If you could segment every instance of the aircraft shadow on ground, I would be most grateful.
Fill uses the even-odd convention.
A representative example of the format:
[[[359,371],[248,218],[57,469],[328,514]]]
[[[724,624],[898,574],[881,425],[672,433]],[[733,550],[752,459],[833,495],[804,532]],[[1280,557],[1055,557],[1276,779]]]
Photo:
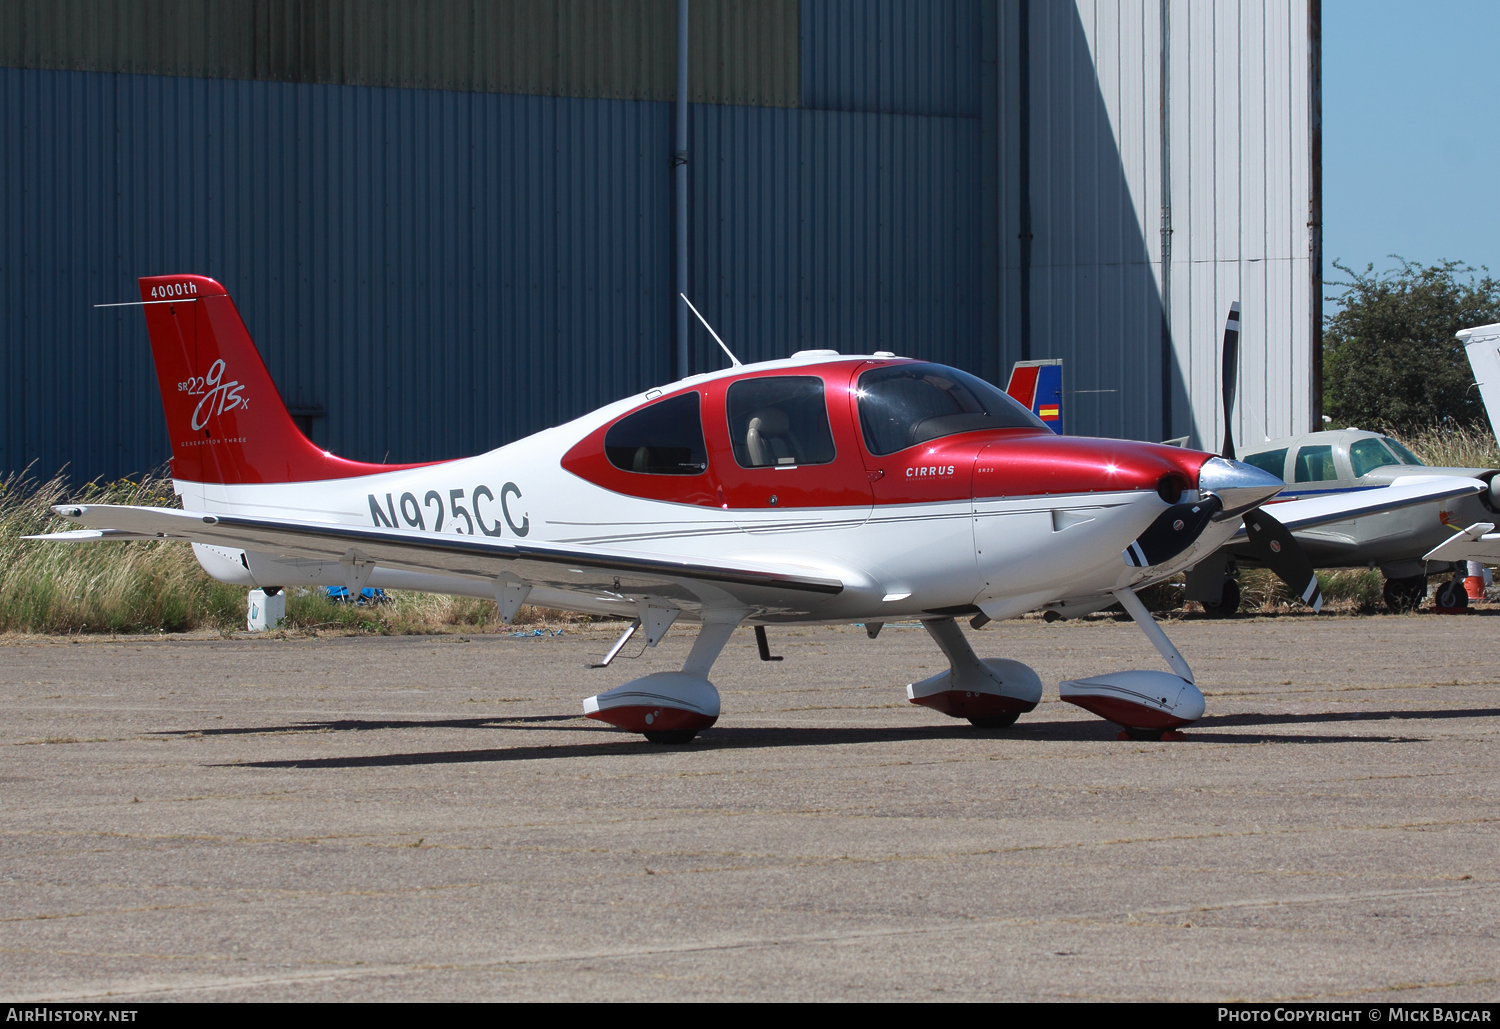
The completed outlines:
[[[1075,720],[1019,723],[1007,730],[979,730],[964,724],[902,728],[841,728],[727,727],[707,730],[686,747],[654,745],[634,735],[572,715],[501,718],[308,722],[286,726],[183,730],[160,735],[216,735],[350,731],[402,728],[501,728],[532,732],[590,732],[616,738],[597,742],[526,745],[484,749],[242,762],[217,767],[264,768],[350,768],[459,763],[474,763],[647,754],[667,754],[681,751],[742,750],[899,742],[937,739],[1096,742],[1113,741],[1119,729],[1110,723]],[[1211,730],[1243,727],[1439,719],[1500,717],[1500,708],[1449,709],[1299,714],[1242,714],[1205,717],[1188,730],[1188,742],[1247,744],[1425,743],[1426,737],[1397,735],[1343,735],[1300,733],[1215,732]]]

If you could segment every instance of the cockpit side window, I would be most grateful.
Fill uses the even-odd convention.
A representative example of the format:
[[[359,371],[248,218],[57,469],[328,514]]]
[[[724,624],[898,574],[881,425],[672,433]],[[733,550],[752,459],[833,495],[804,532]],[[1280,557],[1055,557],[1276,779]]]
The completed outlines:
[[[1333,480],[1338,478],[1331,445],[1303,446],[1298,452],[1295,464],[1295,482],[1308,482]]]
[[[1353,442],[1350,447],[1350,458],[1354,477],[1359,478],[1378,467],[1401,463],[1382,444],[1380,440],[1372,438],[1363,438]]]
[[[815,376],[768,376],[737,381],[728,388],[726,400],[726,411],[735,459],[742,468],[791,467],[809,464],[827,464],[835,459],[835,450],[825,402],[823,380]]]
[[[1280,449],[1247,455],[1242,458],[1244,462],[1267,472],[1284,481],[1287,448]]]
[[[873,455],[884,456],[938,438],[976,430],[1010,428],[1047,428],[1039,418],[998,388],[970,374],[946,366],[916,362],[874,369],[859,376],[857,392],[860,423],[866,445]]]
[[[693,475],[700,474],[707,470],[707,453],[701,420],[699,392],[689,392],[657,403],[632,413],[614,424],[605,435],[604,446],[606,455],[611,464],[622,470],[648,474]]]

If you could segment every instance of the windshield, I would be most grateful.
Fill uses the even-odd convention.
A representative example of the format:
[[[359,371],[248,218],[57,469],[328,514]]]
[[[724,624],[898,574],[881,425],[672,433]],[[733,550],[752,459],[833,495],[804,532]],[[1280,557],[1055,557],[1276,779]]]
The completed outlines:
[[[1382,445],[1380,440],[1373,438],[1363,438],[1353,442],[1350,447],[1350,458],[1354,477],[1359,478],[1379,467],[1402,463]]]
[[[873,455],[882,456],[937,438],[976,430],[1010,428],[1048,428],[1036,416],[998,388],[970,374],[945,366],[923,362],[879,368],[863,373],[858,380],[857,396],[861,427],[866,445]]]
[[[1421,466],[1425,464],[1402,444],[1394,439],[1387,437],[1382,437],[1384,441],[1400,459],[1402,464]]]

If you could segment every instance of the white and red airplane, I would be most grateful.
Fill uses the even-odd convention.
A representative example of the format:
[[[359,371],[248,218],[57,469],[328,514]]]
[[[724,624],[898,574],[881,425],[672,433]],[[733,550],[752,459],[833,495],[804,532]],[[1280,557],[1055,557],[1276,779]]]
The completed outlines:
[[[495,598],[507,622],[523,603],[633,620],[602,666],[638,627],[653,647],[678,619],[702,626],[681,671],[650,674],[584,700],[584,714],[663,742],[684,742],[717,720],[721,705],[709,671],[736,626],[752,625],[766,660],[765,625],[862,622],[873,639],[886,621],[920,619],[949,661],[951,669],[907,687],[909,700],[984,727],[1004,727],[1039,703],[1044,686],[1034,670],[1015,660],[978,659],[955,619],[1000,620],[1040,609],[1076,616],[1120,601],[1172,669],[1126,671],[1061,683],[1061,697],[1138,733],[1166,735],[1202,716],[1205,702],[1189,668],[1134,591],[1192,565],[1235,536],[1243,516],[1283,488],[1282,481],[1254,467],[1198,451],[1133,441],[1059,436],[998,388],[957,369],[882,353],[848,357],[826,349],[688,378],[631,397],[477,457],[418,465],[375,465],[344,460],[316,447],[296,428],[227,291],[207,276],[175,275],[139,280],[172,447],[172,473],[182,510],[70,503],[54,509],[84,529],[41,537],[54,540],[165,538],[190,540],[202,568],[221,581],[275,590],[303,586],[386,587]]]

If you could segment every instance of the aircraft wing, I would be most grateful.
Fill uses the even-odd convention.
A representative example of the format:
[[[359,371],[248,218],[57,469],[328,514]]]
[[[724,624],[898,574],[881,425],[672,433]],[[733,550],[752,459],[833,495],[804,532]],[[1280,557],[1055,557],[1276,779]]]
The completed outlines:
[[[653,555],[585,547],[474,536],[441,535],[368,527],[145,507],[82,504],[55,506],[52,511],[88,529],[31,538],[59,540],[145,538],[184,540],[262,552],[286,558],[320,560],[336,564],[348,560],[394,569],[486,580],[518,581],[618,601],[644,595],[660,596],[696,609],[709,600],[756,608],[801,607],[844,591],[843,580],[805,568],[684,560]]]
[[[1488,489],[1488,485],[1477,479],[1454,476],[1434,476],[1430,477],[1410,477],[1395,485],[1342,494],[1269,504],[1262,508],[1294,533],[1361,517],[1478,493]],[[1226,545],[1232,545],[1244,541],[1248,535],[1243,525]]]
[[[1500,534],[1493,531],[1496,527],[1494,523],[1476,523],[1424,555],[1424,561],[1500,561]]]

